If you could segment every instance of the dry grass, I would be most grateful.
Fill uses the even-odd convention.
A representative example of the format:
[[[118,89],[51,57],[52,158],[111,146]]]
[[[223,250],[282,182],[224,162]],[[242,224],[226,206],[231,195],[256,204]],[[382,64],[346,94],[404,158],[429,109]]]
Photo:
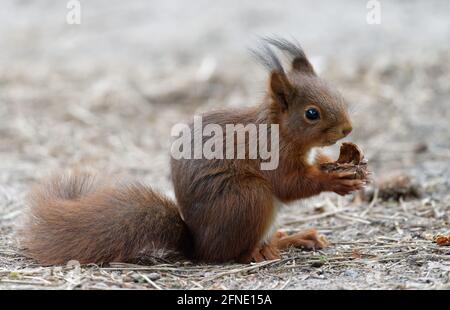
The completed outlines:
[[[423,214],[431,208],[422,202],[416,201],[405,203],[405,209],[394,212],[385,212],[399,207],[395,204],[386,207],[378,203],[364,216],[360,216],[364,209],[360,206],[354,206],[339,213],[342,217],[323,218],[315,220],[319,231],[328,235],[333,242],[330,248],[315,253],[292,249],[284,254],[281,260],[248,265],[231,264],[223,265],[198,265],[187,261],[179,262],[168,262],[158,258],[151,258],[142,265],[115,263],[104,266],[89,265],[80,267],[76,262],[70,262],[67,266],[49,267],[40,267],[33,262],[23,258],[11,246],[3,245],[1,250],[3,265],[0,271],[2,288],[93,289],[147,288],[152,289],[252,289],[317,288],[436,288],[449,288],[450,255],[450,247],[441,247],[432,242],[432,236],[437,232],[441,231],[445,221]],[[303,228],[287,225],[288,231]],[[449,212],[448,208],[438,212]],[[331,200],[327,203],[331,208]]]
[[[120,264],[79,266],[75,261],[66,266],[42,267],[20,255],[14,241],[13,228],[24,206],[23,196],[34,181],[56,169],[76,164],[130,175],[158,185],[170,193],[167,149],[170,126],[176,121],[189,118],[190,114],[210,108],[218,101],[231,106],[236,101],[245,103],[252,92],[243,76],[241,86],[226,72],[216,71],[208,79],[172,81],[171,91],[155,91],[150,98],[148,89],[135,89],[131,81],[146,78],[131,74],[126,80],[94,75],[91,79],[94,83],[81,93],[65,91],[73,76],[59,75],[59,83],[50,83],[45,90],[39,86],[51,77],[44,75],[37,81],[25,76],[18,78],[18,72],[2,72],[3,82],[1,86],[0,140],[2,148],[0,178],[0,288],[97,289],[141,288],[158,289],[227,289],[352,288],[450,288],[450,247],[439,246],[432,242],[434,234],[449,232],[450,201],[448,107],[445,101],[449,94],[448,54],[427,60],[393,60],[379,67],[360,64],[351,75],[337,70],[341,64],[336,64],[327,71],[330,78],[346,89],[347,97],[360,105],[354,113],[356,131],[353,138],[366,151],[370,166],[379,177],[394,169],[405,172],[415,178],[424,194],[420,200],[381,201],[375,194],[372,201],[342,199],[330,194],[296,205],[286,207],[280,222],[282,227],[291,232],[314,226],[331,240],[332,245],[323,251],[309,252],[293,249],[283,254],[282,260],[250,265],[229,264],[223,265],[203,265],[150,258],[142,265]],[[197,105],[186,105],[183,101],[186,96],[195,96]],[[189,66],[184,69],[187,76],[196,74],[197,69]],[[426,149],[416,150],[419,143],[426,143]],[[149,79],[140,85],[152,84]],[[159,79],[174,79],[168,75]],[[170,99],[171,103],[158,103]]]

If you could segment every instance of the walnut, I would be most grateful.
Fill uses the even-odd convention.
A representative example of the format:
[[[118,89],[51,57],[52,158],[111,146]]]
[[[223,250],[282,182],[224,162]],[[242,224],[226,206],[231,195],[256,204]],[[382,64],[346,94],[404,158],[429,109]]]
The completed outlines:
[[[361,150],[355,143],[345,142],[341,145],[339,158],[336,162],[328,163],[324,163],[320,166],[323,171],[329,172],[354,171],[354,176],[349,178],[358,179],[366,179],[369,174],[367,167],[367,161],[364,160],[364,156]]]

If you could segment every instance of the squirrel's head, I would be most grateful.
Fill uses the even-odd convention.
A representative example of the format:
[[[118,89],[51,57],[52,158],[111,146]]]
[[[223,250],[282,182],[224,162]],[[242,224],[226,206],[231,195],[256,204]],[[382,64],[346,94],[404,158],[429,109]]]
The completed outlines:
[[[270,69],[269,90],[271,110],[275,113],[280,125],[280,134],[284,135],[306,147],[324,146],[331,145],[348,135],[352,130],[352,125],[348,115],[346,103],[341,95],[317,76],[310,62],[299,45],[283,39],[276,39],[268,38],[263,40],[268,44],[262,46],[262,50],[254,54]],[[289,71],[285,72],[279,60],[269,46],[269,44],[281,50],[290,56],[291,64]]]

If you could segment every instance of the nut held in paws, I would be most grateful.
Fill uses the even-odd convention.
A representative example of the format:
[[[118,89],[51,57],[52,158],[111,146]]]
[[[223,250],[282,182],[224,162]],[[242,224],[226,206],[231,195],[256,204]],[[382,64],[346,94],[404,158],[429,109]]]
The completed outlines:
[[[345,142],[341,145],[339,158],[336,162],[328,163],[321,164],[321,169],[329,173],[331,172],[335,172],[354,171],[354,175],[353,179],[366,179],[369,174],[367,167],[367,161],[364,160],[364,156],[362,152],[359,147],[355,144],[350,142]]]

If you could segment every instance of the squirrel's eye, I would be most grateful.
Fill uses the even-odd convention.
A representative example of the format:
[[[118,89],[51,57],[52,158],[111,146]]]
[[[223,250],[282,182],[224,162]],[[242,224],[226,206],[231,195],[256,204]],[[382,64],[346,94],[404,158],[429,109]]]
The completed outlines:
[[[312,120],[313,121],[319,119],[320,115],[318,110],[315,108],[310,108],[305,111],[305,116],[308,120]]]

